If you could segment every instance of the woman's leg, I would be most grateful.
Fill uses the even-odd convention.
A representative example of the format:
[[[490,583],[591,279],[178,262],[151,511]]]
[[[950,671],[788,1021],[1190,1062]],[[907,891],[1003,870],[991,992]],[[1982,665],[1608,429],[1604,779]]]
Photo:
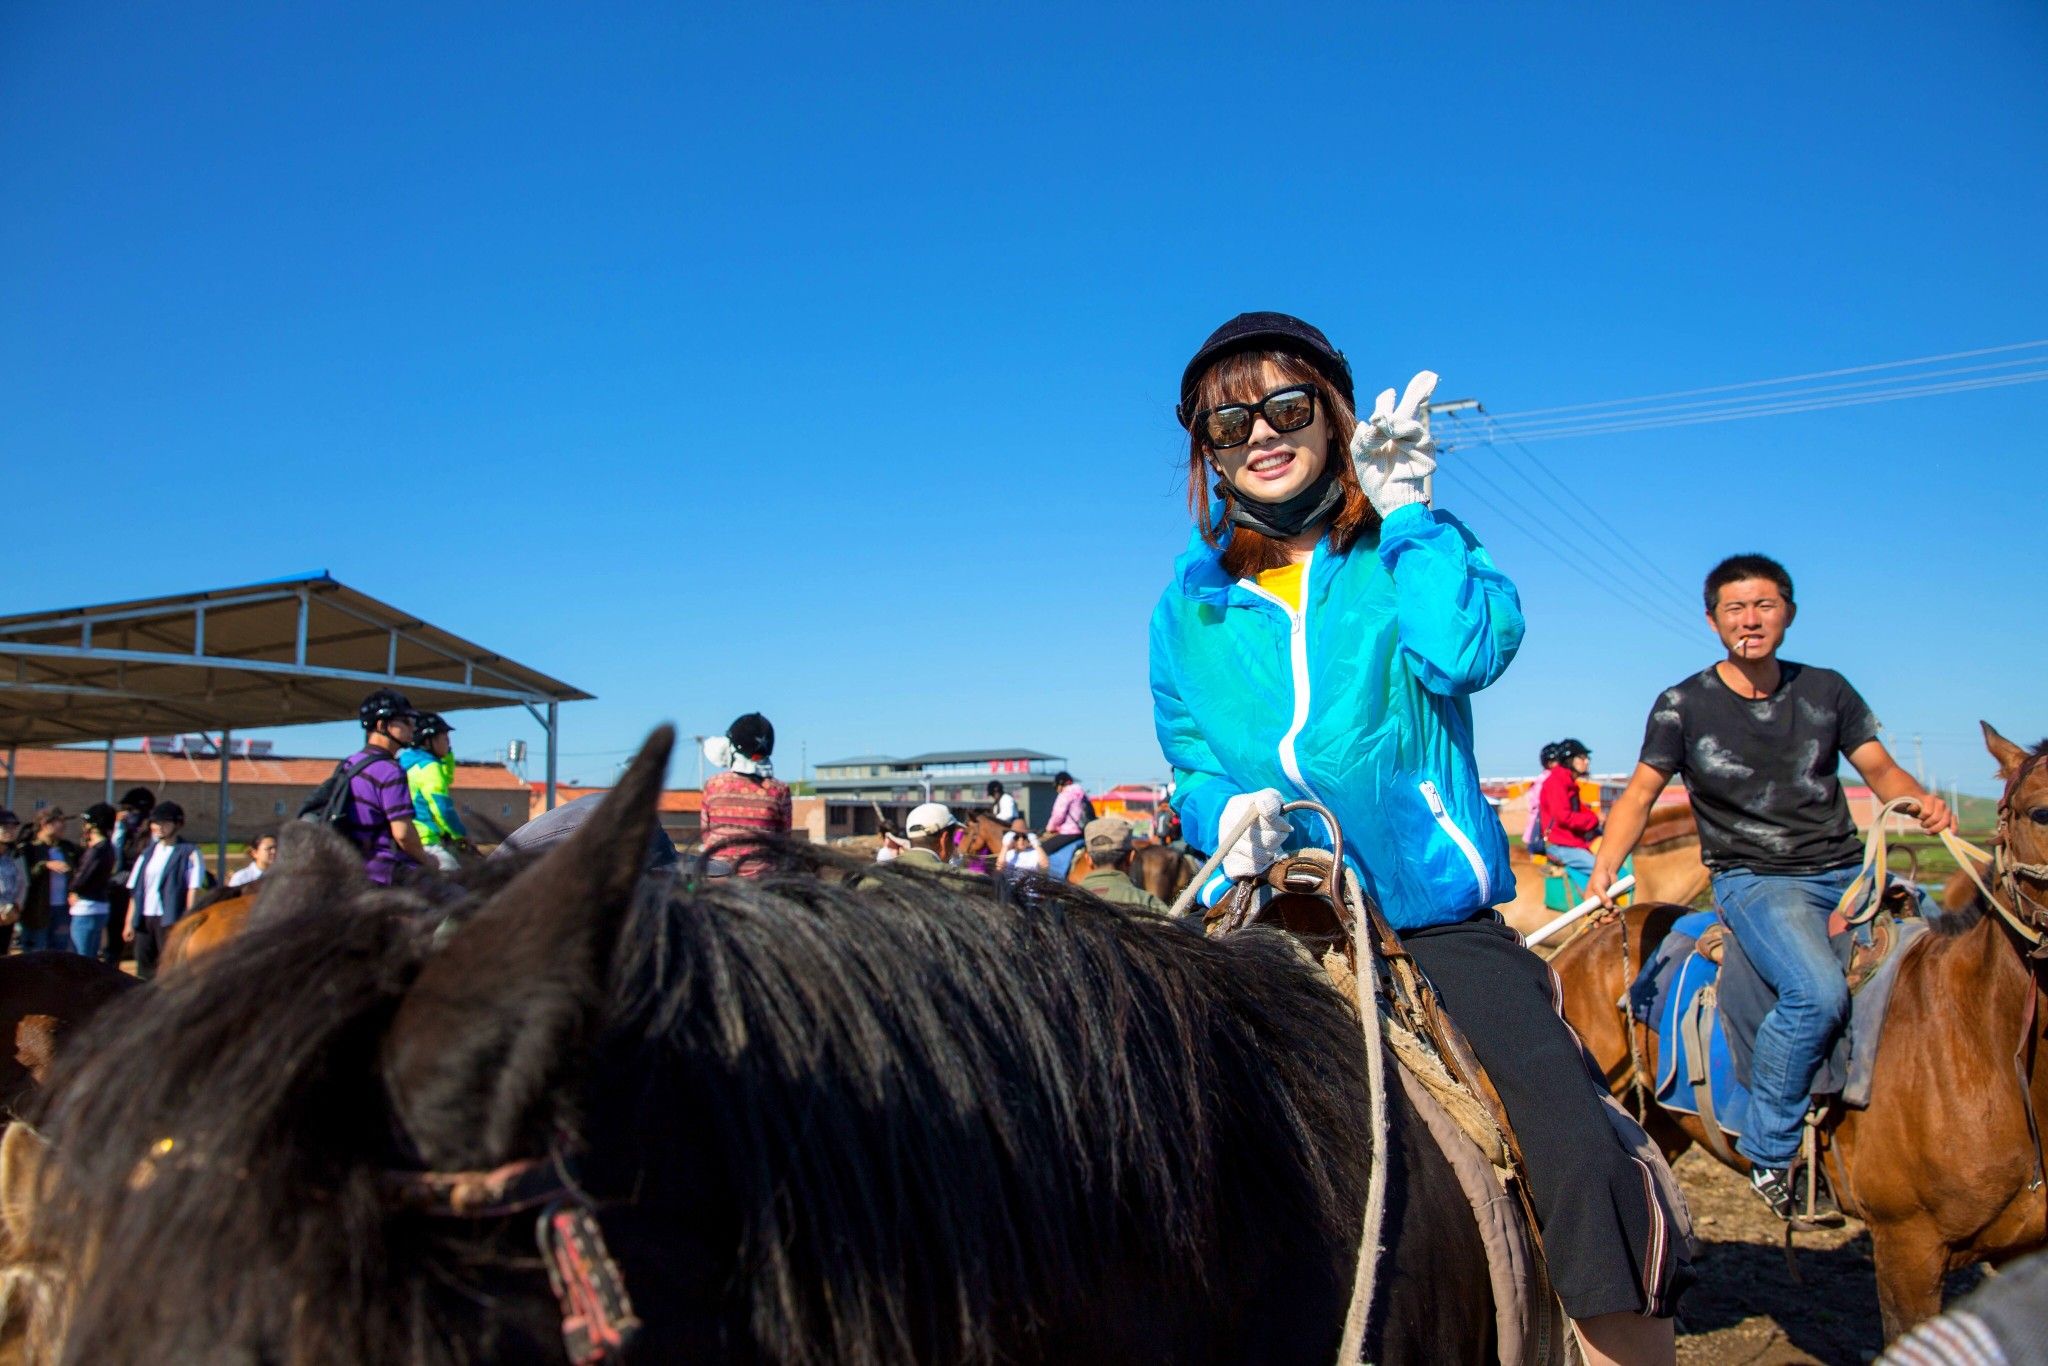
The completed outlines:
[[[96,958],[99,954],[107,915],[74,915],[71,924],[71,937],[74,950],[81,955]]]
[[[1584,898],[1595,861],[1595,857],[1590,849],[1560,846],[1552,846],[1548,855],[1563,868],[1570,892],[1570,900],[1575,904]]]
[[[1683,1249],[1652,1194],[1652,1175],[1618,1140],[1576,1038],[1559,1013],[1556,983],[1547,964],[1523,947],[1514,932],[1491,917],[1406,933],[1401,938],[1466,1036],[1504,1104],[1522,1150],[1553,1284],[1592,1351],[1614,1342],[1637,1360],[1670,1359],[1673,1348],[1669,1318]],[[1660,1324],[1618,1330],[1608,1316],[1658,1316]],[[1647,1334],[1664,1346],[1644,1357],[1630,1345]]]

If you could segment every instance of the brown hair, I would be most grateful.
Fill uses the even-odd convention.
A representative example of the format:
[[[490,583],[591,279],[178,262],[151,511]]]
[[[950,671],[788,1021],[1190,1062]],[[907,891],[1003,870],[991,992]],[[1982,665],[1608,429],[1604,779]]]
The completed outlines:
[[[1328,527],[1333,549],[1347,550],[1362,532],[1376,531],[1380,520],[1359,484],[1348,451],[1357,420],[1353,406],[1302,359],[1286,352],[1249,351],[1223,357],[1203,374],[1194,387],[1191,407],[1200,410],[1231,402],[1254,403],[1269,389],[1263,368],[1270,363],[1286,381],[1314,385],[1330,432],[1329,463],[1343,489],[1343,498]],[[1247,527],[1228,524],[1227,515],[1239,494],[1224,481],[1213,476],[1208,445],[1197,430],[1189,430],[1188,498],[1191,512],[1207,545],[1223,548],[1223,568],[1232,578],[1243,578],[1290,562],[1283,543]],[[1211,501],[1216,492],[1224,499],[1226,519],[1220,526],[1212,516]],[[1229,529],[1228,545],[1223,542],[1226,525]]]

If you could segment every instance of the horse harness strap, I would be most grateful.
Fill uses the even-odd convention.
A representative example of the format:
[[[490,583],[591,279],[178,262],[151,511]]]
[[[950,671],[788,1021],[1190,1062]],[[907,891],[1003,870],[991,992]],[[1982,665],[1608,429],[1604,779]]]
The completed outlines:
[[[563,1156],[552,1150],[547,1158],[523,1160],[485,1171],[389,1171],[383,1174],[382,1192],[386,1205],[395,1212],[431,1217],[481,1221],[539,1211],[534,1238],[561,1311],[561,1330],[567,1358],[577,1366],[601,1366],[619,1361],[640,1327],[620,1269],[606,1246],[591,1198],[577,1185]]]
[[[1737,1161],[1719,1122],[1714,1098],[1710,1054],[1713,1019],[1717,1003],[1715,987],[1708,985],[1699,990],[1680,1021],[1687,1054],[1687,1076],[1707,1145],[1720,1160],[1731,1165]]]

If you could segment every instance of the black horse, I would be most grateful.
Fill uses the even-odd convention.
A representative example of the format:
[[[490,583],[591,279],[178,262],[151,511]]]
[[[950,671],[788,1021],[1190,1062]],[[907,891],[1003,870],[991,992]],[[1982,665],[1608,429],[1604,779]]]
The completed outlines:
[[[684,871],[639,875],[672,733],[652,738],[600,812],[535,863],[469,871],[466,901],[452,909],[364,882],[355,855],[326,831],[294,826],[266,890],[274,912],[197,972],[113,1003],[60,1061],[45,1119],[54,1158],[35,1233],[72,1275],[63,1361],[562,1362],[564,1313],[537,1254],[532,1211],[450,1220],[393,1202],[393,1171],[465,1171],[572,1153],[567,1189],[593,1210],[642,1326],[622,1359],[689,1362],[1330,1362],[1349,1295],[1368,1169],[1366,1076],[1356,1020],[1319,972],[1277,935],[1249,931],[1223,944],[1042,880],[1014,901],[960,883],[788,847],[768,877],[699,885]],[[1369,1350],[1372,1360],[1491,1361],[1494,1326],[1484,1253],[1454,1177],[1399,1094],[1392,1101],[1390,1232]]]

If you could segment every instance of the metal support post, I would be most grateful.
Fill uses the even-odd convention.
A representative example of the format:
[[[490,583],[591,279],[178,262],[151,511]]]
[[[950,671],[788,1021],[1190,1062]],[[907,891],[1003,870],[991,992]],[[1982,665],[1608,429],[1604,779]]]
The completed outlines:
[[[111,738],[106,742],[105,751],[104,778],[104,802],[111,806],[114,802],[115,786],[115,741]]]
[[[218,813],[218,825],[217,878],[224,886],[227,880],[227,852],[229,828],[230,782],[229,757],[232,731],[224,728],[220,735]]]
[[[545,808],[551,811],[557,804],[558,744],[558,703],[550,701],[546,709],[546,775]]]
[[[9,745],[4,799],[0,804],[11,810],[15,804],[16,796],[16,772],[18,757],[18,745]]]

